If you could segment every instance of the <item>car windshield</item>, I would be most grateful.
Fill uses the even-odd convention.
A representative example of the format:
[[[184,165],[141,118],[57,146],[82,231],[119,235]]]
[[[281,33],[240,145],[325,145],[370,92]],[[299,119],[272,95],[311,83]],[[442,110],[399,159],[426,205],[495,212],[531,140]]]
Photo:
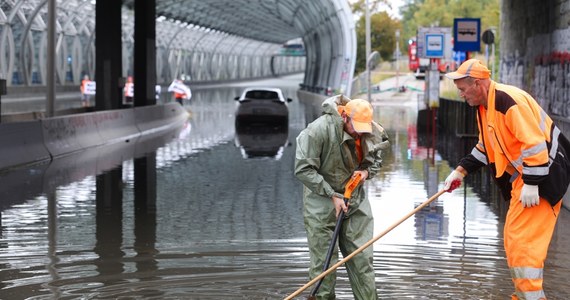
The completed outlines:
[[[278,93],[273,91],[257,90],[254,90],[246,92],[245,98],[248,99],[268,99],[272,100],[275,99],[279,99],[279,97]]]

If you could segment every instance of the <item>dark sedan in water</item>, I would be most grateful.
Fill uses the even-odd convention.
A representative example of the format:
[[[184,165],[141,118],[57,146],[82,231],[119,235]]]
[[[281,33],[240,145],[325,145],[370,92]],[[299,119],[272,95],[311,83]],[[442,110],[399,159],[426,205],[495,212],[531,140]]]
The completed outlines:
[[[287,103],[293,101],[289,98],[285,98],[280,88],[246,88],[240,96],[234,99],[239,102],[236,111],[236,124],[255,123],[259,122],[268,123],[288,124],[288,120],[289,112]]]

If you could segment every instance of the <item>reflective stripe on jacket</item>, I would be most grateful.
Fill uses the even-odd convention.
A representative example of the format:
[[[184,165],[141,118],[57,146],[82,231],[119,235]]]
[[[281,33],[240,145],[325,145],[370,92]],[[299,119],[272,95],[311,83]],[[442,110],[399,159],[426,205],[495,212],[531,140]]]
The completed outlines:
[[[491,81],[488,96],[487,108],[479,105],[477,117],[479,132],[479,141],[468,156],[459,163],[470,173],[484,165],[491,165],[496,178],[504,178],[503,185],[508,184],[510,177],[522,174],[522,179],[526,184],[539,185],[549,174],[549,167],[559,151],[559,137],[562,137],[559,129],[554,125],[552,120],[529,94],[522,90],[513,86],[501,84]],[[510,192],[510,187],[501,186],[502,189],[507,188]]]

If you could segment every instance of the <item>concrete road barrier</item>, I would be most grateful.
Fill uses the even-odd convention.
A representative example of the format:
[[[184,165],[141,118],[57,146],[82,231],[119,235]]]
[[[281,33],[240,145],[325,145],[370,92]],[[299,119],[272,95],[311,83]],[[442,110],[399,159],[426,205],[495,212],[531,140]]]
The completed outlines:
[[[51,158],[49,151],[44,145],[41,125],[40,121],[25,121],[27,122],[4,123],[0,123],[0,169],[38,162],[45,161],[49,161]]]
[[[160,110],[150,106],[134,108],[136,119],[136,125],[138,129],[142,134],[146,134],[158,131],[168,130],[172,126],[178,126],[188,118],[188,113],[182,106],[175,102],[163,104]]]
[[[103,111],[93,113],[98,131],[106,143],[118,143],[116,142],[128,143],[136,139],[140,134],[135,121],[135,109],[117,109],[119,110]],[[161,106],[151,106],[157,110],[161,110]]]
[[[41,119],[42,127],[45,145],[53,157],[69,154],[80,150],[101,145],[104,141],[97,129],[98,120],[95,114],[87,113]]]
[[[177,127],[181,127],[188,118],[188,112],[177,103],[171,103],[164,105],[157,105],[145,107],[76,114],[42,119],[33,121],[6,123],[0,123],[0,170],[42,161],[49,161],[53,159],[102,146],[120,143],[134,143],[142,136],[149,136],[149,138],[160,140],[160,134],[170,135]],[[134,155],[134,149],[130,149],[131,153],[124,153],[125,158]],[[112,160],[109,164],[115,164],[117,160]]]

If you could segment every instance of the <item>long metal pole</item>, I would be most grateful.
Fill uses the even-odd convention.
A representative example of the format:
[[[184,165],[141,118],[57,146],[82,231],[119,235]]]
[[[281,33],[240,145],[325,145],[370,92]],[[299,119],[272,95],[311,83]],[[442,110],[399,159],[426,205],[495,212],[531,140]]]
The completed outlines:
[[[48,23],[47,30],[48,28],[47,39],[47,74],[46,78],[47,90],[46,117],[53,117],[54,113],[55,91],[55,51],[56,11],[56,0],[49,0],[48,5]]]
[[[371,102],[371,74],[370,65],[369,61],[371,52],[371,40],[370,17],[369,4],[369,0],[366,0],[365,3],[366,9],[365,7],[365,12],[366,46],[366,60],[367,82],[367,100]]]
[[[396,39],[396,91],[399,91],[399,65],[400,55],[399,57],[400,52],[399,45],[400,31],[398,30],[397,29],[395,33]]]
[[[491,68],[491,75],[493,79],[493,80],[497,80],[497,76],[495,74],[495,43],[491,44],[491,56],[494,58],[491,61],[493,62]],[[486,65],[489,66],[489,64]]]

